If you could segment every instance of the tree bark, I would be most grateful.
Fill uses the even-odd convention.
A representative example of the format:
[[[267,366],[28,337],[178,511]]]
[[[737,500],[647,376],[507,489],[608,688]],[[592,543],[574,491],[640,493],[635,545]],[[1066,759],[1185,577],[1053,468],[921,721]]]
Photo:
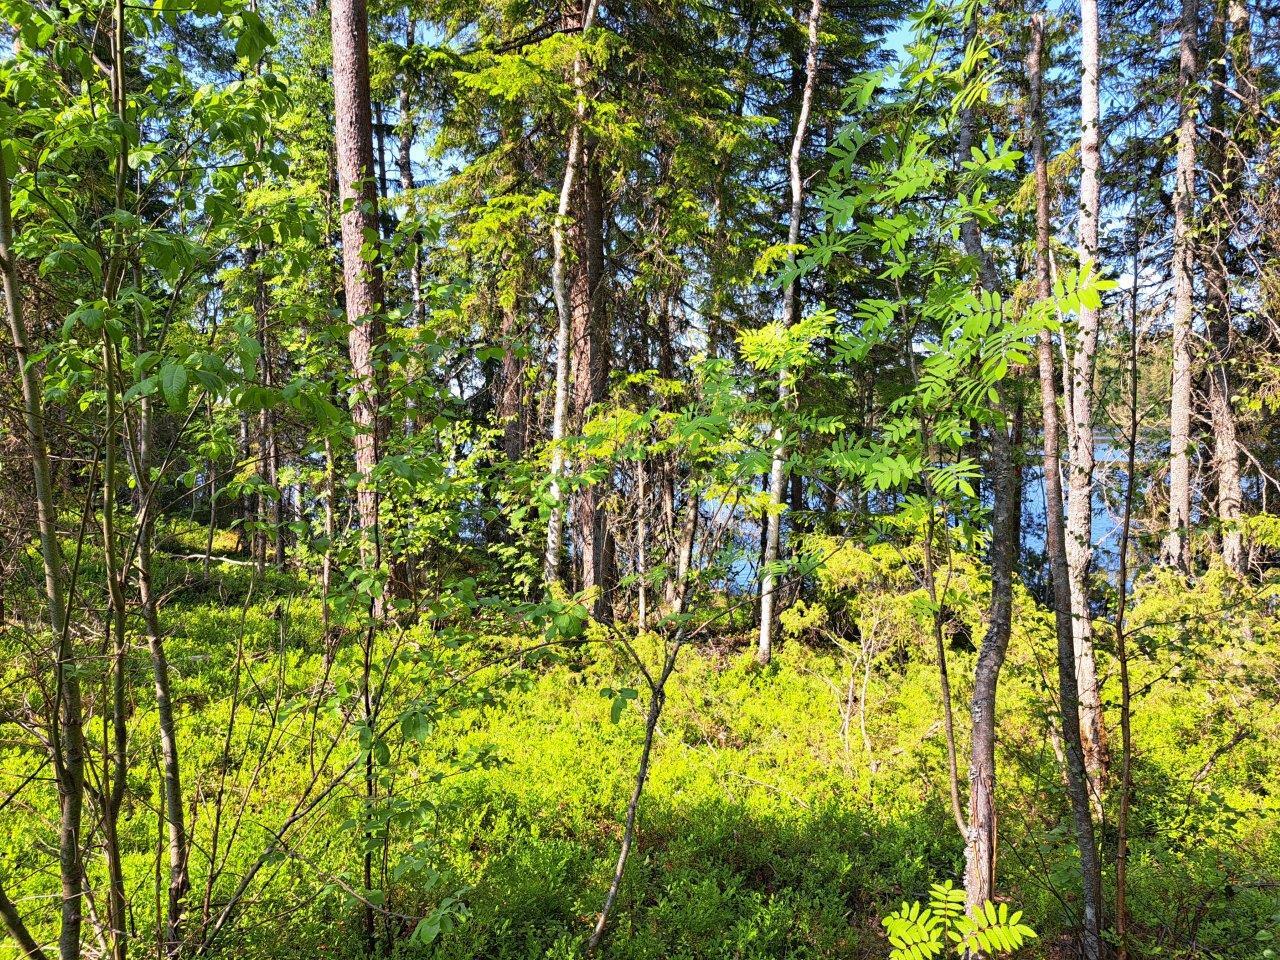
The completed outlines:
[[[1101,930],[1101,880],[1079,716],[1070,571],[1062,510],[1063,497],[1059,457],[1059,424],[1052,338],[1047,328],[1038,334],[1038,362],[1042,401],[1046,540],[1051,570],[1056,633],[1062,738],[1066,759],[1065,770],[1082,876],[1082,954],[1086,960],[1098,960],[1102,955]],[[1036,268],[1038,297],[1043,303],[1052,297],[1049,254],[1050,230],[1048,178],[1044,142],[1044,121],[1041,91],[1043,39],[1043,18],[1038,14],[1032,18],[1033,52],[1029,63],[1032,94],[1033,135],[1032,140],[1036,189]]]
[[[1174,198],[1174,253],[1173,257],[1174,301],[1172,322],[1173,352],[1170,411],[1170,470],[1168,527],[1161,554],[1163,563],[1190,574],[1191,479],[1189,450],[1192,397],[1192,325],[1194,317],[1195,228],[1196,150],[1196,86],[1198,75],[1198,0],[1183,0],[1180,20],[1179,71],[1179,117]]]
[[[578,180],[575,202],[576,215],[569,229],[569,241],[576,254],[570,288],[572,389],[569,416],[570,430],[581,431],[591,408],[606,399],[610,364],[610,333],[602,303],[604,276],[604,216],[603,187],[593,147],[585,144],[582,156],[583,174]],[[591,483],[580,488],[573,502],[574,538],[581,575],[580,588],[591,595],[592,614],[598,619],[607,619],[613,578],[612,550],[601,484]]]
[[[522,335],[518,302],[503,306],[500,336],[503,353],[497,379],[496,418],[502,429],[502,451],[507,460],[516,462],[524,455],[528,430],[528,421],[525,382],[525,363],[521,355]]]
[[[965,873],[966,909],[975,918],[994,896],[997,837],[995,741],[998,682],[1011,637],[1013,577],[1020,537],[1020,493],[1021,473],[1015,462],[1016,451],[1004,424],[998,422],[991,425],[991,484],[993,496],[992,538],[989,559],[992,581],[988,628],[980,648],[974,675],[974,690],[970,704],[971,739]],[[988,292],[997,293],[1000,285],[995,263],[984,246],[980,225],[970,218],[961,228],[961,238],[967,255],[978,264],[981,286]],[[962,110],[958,149],[960,162],[968,159],[975,132],[973,109]],[[967,46],[977,38],[976,13],[967,32]]]
[[[182,948],[182,922],[189,885],[188,866],[188,846],[178,738],[174,719],[170,675],[159,616],[159,606],[152,582],[152,542],[154,526],[154,501],[149,483],[151,436],[150,400],[143,398],[138,425],[138,451],[136,460],[135,489],[139,493],[137,515],[138,532],[135,564],[139,597],[151,660],[159,731],[164,799],[164,815],[168,836],[169,881],[166,920],[163,943],[166,956],[176,959]]]
[[[1232,345],[1231,323],[1230,270],[1228,248],[1239,198],[1237,180],[1241,173],[1227,131],[1226,93],[1228,80],[1227,45],[1228,0],[1217,0],[1212,24],[1213,82],[1210,88],[1210,135],[1206,166],[1212,197],[1206,232],[1207,244],[1204,261],[1206,293],[1206,323],[1210,352],[1207,374],[1214,443],[1213,467],[1216,478],[1217,507],[1222,561],[1227,568],[1240,574],[1245,567],[1243,534],[1240,528],[1243,494],[1229,359]]]
[[[767,515],[761,579],[761,597],[757,660],[762,665],[769,663],[772,652],[776,591],[776,576],[773,569],[780,557],[781,516],[785,485],[785,464],[787,455],[782,427],[776,427],[773,434],[774,447],[769,476],[769,509]],[[812,0],[807,26],[808,40],[804,72],[804,83],[789,158],[791,200],[787,243],[793,248],[799,243],[804,199],[804,184],[801,161],[808,129],[817,77],[819,49],[819,28],[822,12],[822,0]],[[793,276],[784,290],[785,323],[789,329],[800,320],[798,280]],[[778,396],[779,409],[784,408],[792,401],[791,372],[784,367],[779,373]],[[794,251],[789,256],[794,262]]]
[[[1092,556],[1092,490],[1094,466],[1094,376],[1099,318],[1098,310],[1083,305],[1078,316],[1078,333],[1072,359],[1072,419],[1066,547],[1070,574],[1073,640],[1087,765],[1095,798],[1099,798],[1106,761],[1105,735],[1094,651],[1090,604],[1089,575]],[[1098,221],[1100,200],[1099,31],[1097,0],[1081,0],[1081,168],[1078,251],[1081,268],[1098,269]]]
[[[349,325],[348,346],[352,371],[351,409],[355,432],[354,442],[356,471],[359,477],[357,510],[362,530],[362,550],[367,562],[380,562],[379,501],[373,478],[379,459],[379,384],[374,361],[381,339],[382,279],[380,263],[372,258],[366,261],[365,250],[372,250],[379,237],[369,78],[368,21],[365,0],[333,0],[331,7],[331,28],[335,106],[336,169],[341,205],[341,228],[345,306]]]
[[[416,129],[410,95],[410,85],[407,77],[401,77],[398,99],[399,123],[398,133],[399,141],[397,161],[401,193],[408,193],[415,188],[412,153]],[[420,244],[415,247],[409,269],[409,282],[413,322],[420,325],[425,321],[425,304],[422,293],[422,253]],[[416,44],[417,22],[412,16],[407,19],[405,41],[407,51]],[[407,206],[404,216],[411,216]]]
[[[552,289],[557,315],[555,394],[553,404],[550,475],[548,492],[550,504],[546,545],[544,555],[544,583],[552,590],[561,585],[561,558],[564,534],[564,503],[562,480],[567,464],[564,443],[568,432],[573,315],[568,271],[569,259],[567,231],[570,212],[578,185],[584,150],[584,122],[586,117],[585,86],[585,65],[580,54],[576,54],[572,66],[572,81],[576,97],[574,121],[571,125],[566,153],[565,168],[557,210],[552,225]],[[597,0],[585,0],[585,8],[565,26],[587,33],[593,27],[597,9]]]
[[[15,942],[26,960],[47,960],[47,955],[36,941],[25,924],[16,906],[0,885],[0,920],[3,924],[4,929]]]
[[[83,716],[80,683],[70,650],[64,570],[56,526],[57,515],[45,425],[42,388],[36,367],[32,363],[23,308],[23,297],[13,250],[13,230],[10,176],[0,150],[0,260],[8,325],[21,386],[22,412],[34,489],[37,530],[44,577],[46,611],[56,649],[55,686],[58,693],[49,718],[52,759],[59,796],[59,870],[61,882],[60,960],[79,960],[83,886],[79,847],[84,794],[84,761]]]

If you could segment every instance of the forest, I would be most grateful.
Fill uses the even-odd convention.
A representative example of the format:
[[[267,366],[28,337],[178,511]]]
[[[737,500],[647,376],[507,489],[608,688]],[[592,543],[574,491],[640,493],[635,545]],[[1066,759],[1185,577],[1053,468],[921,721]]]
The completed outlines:
[[[1280,921],[1280,5],[1270,0],[589,0],[0,0],[0,957],[16,960],[764,960],[1005,960],[1275,960]]]

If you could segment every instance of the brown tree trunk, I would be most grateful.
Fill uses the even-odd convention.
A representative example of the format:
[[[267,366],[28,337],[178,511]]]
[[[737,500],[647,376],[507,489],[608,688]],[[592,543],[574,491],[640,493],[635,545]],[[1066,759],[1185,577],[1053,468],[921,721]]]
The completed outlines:
[[[1174,198],[1174,250],[1173,365],[1171,381],[1170,424],[1170,468],[1168,528],[1161,554],[1161,561],[1186,573],[1190,572],[1191,477],[1189,452],[1192,397],[1192,327],[1194,316],[1196,147],[1196,85],[1198,77],[1198,0],[1183,0],[1180,20],[1179,91],[1180,99]]]
[[[1082,954],[1086,960],[1098,960],[1102,955],[1101,932],[1101,879],[1079,715],[1078,684],[1072,623],[1073,608],[1063,515],[1059,455],[1059,424],[1052,338],[1047,329],[1040,330],[1038,341],[1038,362],[1042,401],[1046,540],[1051,569],[1057,647],[1062,739],[1066,759],[1065,770],[1082,876]],[[1038,14],[1032,18],[1033,50],[1029,63],[1032,92],[1033,140],[1036,192],[1036,268],[1038,297],[1043,303],[1052,297],[1049,254],[1050,234],[1049,193],[1041,89],[1043,37],[1043,19]]]
[[[336,169],[340,195],[345,307],[349,325],[348,346],[353,377],[351,396],[356,471],[358,475],[357,510],[362,530],[362,549],[367,561],[376,565],[380,560],[379,501],[373,477],[379,458],[378,378],[375,369],[375,355],[381,341],[382,277],[378,260],[365,261],[366,238],[379,238],[369,80],[368,24],[365,0],[333,0],[330,7],[335,108]]]
[[[503,305],[500,338],[503,351],[497,378],[496,418],[502,429],[502,448],[504,456],[510,461],[517,461],[524,455],[528,424],[525,382],[525,362],[521,356],[522,335],[518,302],[513,302],[509,305]]]
[[[110,928],[110,960],[126,960],[129,931],[121,849],[118,832],[128,766],[127,747],[125,675],[128,646],[127,627],[128,612],[124,592],[125,574],[118,551],[117,516],[117,431],[123,427],[117,399],[123,390],[119,380],[115,346],[104,330],[101,347],[104,388],[100,522],[102,541],[103,576],[108,590],[102,659],[108,666],[104,685],[104,714],[102,728],[102,765],[96,784],[88,793],[98,806],[107,879],[107,915]],[[105,298],[109,303],[117,297],[120,271],[114,264],[107,271]],[[117,26],[123,22],[122,0],[117,0]],[[118,166],[118,183],[123,176],[123,159]],[[123,209],[123,201],[117,196],[117,209]],[[109,682],[110,694],[105,696]]]
[[[47,956],[37,941],[33,937],[21,916],[16,906],[0,885],[0,919],[5,931],[17,944],[22,956],[30,960],[47,960]]]
[[[588,146],[583,155],[584,174],[579,180],[575,206],[577,214],[569,230],[569,241],[576,254],[570,288],[571,326],[572,393],[569,417],[572,430],[581,430],[591,407],[606,400],[611,345],[606,313],[602,305],[604,261],[604,212],[602,182],[592,147]],[[574,538],[580,570],[580,586],[583,591],[593,591],[592,612],[596,618],[607,618],[612,580],[612,554],[606,514],[602,504],[605,494],[599,483],[585,484],[576,496],[574,506]]]
[[[83,881],[79,851],[84,794],[84,762],[83,715],[80,682],[70,650],[64,570],[56,525],[57,513],[45,426],[42,388],[36,366],[32,362],[23,310],[23,297],[13,250],[13,230],[10,177],[0,150],[0,266],[9,331],[21,385],[23,422],[33,479],[37,530],[43,569],[47,615],[56,647],[54,688],[62,692],[49,714],[51,753],[59,799],[59,869],[61,884],[61,912],[59,938],[59,960],[79,960],[82,919]]]

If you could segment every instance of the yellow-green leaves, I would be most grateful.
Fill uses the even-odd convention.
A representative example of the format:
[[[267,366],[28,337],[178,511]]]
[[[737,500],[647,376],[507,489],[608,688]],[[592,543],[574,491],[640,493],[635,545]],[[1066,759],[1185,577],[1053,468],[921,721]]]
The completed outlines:
[[[781,322],[774,322],[755,329],[743,330],[738,336],[739,346],[743,357],[758,370],[770,372],[787,371],[793,372],[810,364],[815,358],[813,348],[816,341],[828,335],[835,323],[835,313],[825,308],[820,308],[791,326]]]
[[[1034,930],[1022,922],[1022,911],[1010,911],[1007,904],[994,904],[989,901],[972,917],[965,914],[966,893],[948,881],[931,887],[928,905],[904,902],[899,909],[882,920],[891,945],[890,960],[933,960],[947,952],[948,944],[955,953],[962,955],[974,952],[989,955],[1006,955],[1014,952],[1036,936]]]
[[[1058,311],[1065,316],[1079,313],[1082,308],[1100,309],[1102,305],[1102,293],[1115,288],[1117,281],[1102,276],[1095,264],[1087,262],[1077,268],[1061,269],[1053,283],[1053,298]]]

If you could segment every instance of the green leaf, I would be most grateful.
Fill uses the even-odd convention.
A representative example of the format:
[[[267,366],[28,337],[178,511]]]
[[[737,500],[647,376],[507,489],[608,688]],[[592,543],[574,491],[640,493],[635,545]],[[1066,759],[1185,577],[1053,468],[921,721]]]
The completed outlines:
[[[183,409],[187,403],[189,388],[189,382],[188,373],[185,367],[179,363],[167,362],[161,368],[161,384],[162,390],[171,410],[176,411]]]

